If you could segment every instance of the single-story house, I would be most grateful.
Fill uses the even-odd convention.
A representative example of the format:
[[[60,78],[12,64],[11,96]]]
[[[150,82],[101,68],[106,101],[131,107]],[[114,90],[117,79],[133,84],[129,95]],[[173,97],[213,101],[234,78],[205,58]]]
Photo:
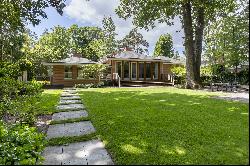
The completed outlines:
[[[120,78],[121,83],[149,83],[172,84],[174,80],[173,79],[171,69],[174,65],[175,66],[185,65],[185,59],[176,59],[164,57],[155,57],[143,55],[130,50],[125,50],[113,55],[107,56],[103,58],[98,62],[94,62],[85,58],[81,58],[79,54],[75,54],[68,58],[59,61],[53,62],[47,62],[42,64],[49,66],[52,66],[53,70],[51,85],[57,85],[72,86],[76,84],[91,83],[101,81],[102,79],[106,79],[114,80]],[[109,73],[107,73],[108,77],[98,79],[93,79],[89,78],[87,79],[80,77],[81,70],[81,66],[85,65],[87,64],[104,64],[110,68]]]

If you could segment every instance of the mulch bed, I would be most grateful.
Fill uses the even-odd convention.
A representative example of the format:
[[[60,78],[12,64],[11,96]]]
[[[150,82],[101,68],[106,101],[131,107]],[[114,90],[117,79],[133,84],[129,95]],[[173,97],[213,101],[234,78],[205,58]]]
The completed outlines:
[[[52,116],[53,115],[39,115],[37,118],[37,120],[35,124],[36,128],[37,126],[38,131],[43,133],[47,133],[47,132],[49,125],[50,120],[51,122]]]

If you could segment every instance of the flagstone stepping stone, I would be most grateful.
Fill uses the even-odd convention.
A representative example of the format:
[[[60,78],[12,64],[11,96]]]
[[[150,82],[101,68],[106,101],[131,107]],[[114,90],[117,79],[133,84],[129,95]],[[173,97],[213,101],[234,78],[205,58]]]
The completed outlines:
[[[76,88],[62,88],[65,90],[76,90]]]
[[[83,110],[84,111],[75,111],[65,112],[61,112],[53,114],[52,119],[53,120],[61,120],[72,119],[84,117],[87,117],[88,115],[87,111]]]
[[[76,94],[67,93],[63,93],[62,92],[61,97],[74,96],[79,96]]]
[[[77,100],[81,98],[78,96],[63,96],[62,95],[61,100],[76,100],[77,98]]]
[[[80,100],[60,100],[59,103],[60,105],[69,104],[80,104],[83,102]]]
[[[104,147],[104,145],[101,141],[97,140],[92,140],[88,141],[75,143],[72,143],[66,146],[60,146],[46,147],[44,152],[42,154],[45,159],[43,163],[45,165],[51,165],[49,164],[58,165],[114,165],[114,164],[110,156],[107,151]]]
[[[65,105],[58,105],[57,108],[59,110],[75,110],[84,109],[85,108],[83,104],[69,104]]]
[[[73,89],[69,89],[67,90],[63,90],[63,92],[69,92],[69,93],[73,92],[73,93],[78,91]]]
[[[88,134],[96,132],[95,131],[95,129],[90,121],[82,121],[84,122],[80,122],[70,123],[60,124],[50,125],[47,132],[47,139],[63,137],[68,136],[79,136]]]

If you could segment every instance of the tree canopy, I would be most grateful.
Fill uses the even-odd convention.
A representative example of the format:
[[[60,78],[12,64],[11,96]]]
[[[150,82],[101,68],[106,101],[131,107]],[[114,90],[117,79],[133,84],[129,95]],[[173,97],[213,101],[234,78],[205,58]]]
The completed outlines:
[[[96,61],[101,57],[105,55],[107,51],[107,47],[104,41],[104,34],[101,28],[95,27],[78,27],[77,25],[73,25],[67,29],[63,27],[58,26],[53,28],[51,32],[47,32],[43,34],[37,43],[34,48],[34,55],[37,60],[41,60],[52,61],[62,59],[67,57],[69,53],[75,52],[80,53],[85,57],[90,59]]]
[[[1,61],[9,59],[14,60],[17,58],[13,58],[12,59],[13,55],[17,56],[21,55],[20,50],[24,41],[25,36],[22,34],[26,32],[25,26],[29,23],[34,25],[38,25],[42,18],[48,18],[44,10],[48,7],[51,6],[55,8],[59,14],[63,14],[63,8],[65,7],[64,0],[24,0],[26,1],[20,0],[2,0],[0,3],[0,16],[1,14],[0,21],[0,45],[1,53]]]
[[[111,17],[104,17],[102,21],[103,27],[104,36],[104,40],[107,46],[107,52],[108,54],[112,54],[116,51],[117,51],[118,44],[116,40],[116,37],[117,35],[115,31],[116,31],[116,27]]]
[[[124,48],[127,47],[132,48],[135,52],[140,53],[148,54],[148,50],[149,44],[144,38],[143,40],[143,35],[141,33],[140,34],[136,28],[133,28],[129,33],[129,34],[125,36],[122,40],[119,41],[119,44],[120,48]]]
[[[248,61],[249,53],[249,2],[241,1],[243,4],[238,5],[238,12],[232,12],[224,16],[220,17],[214,22],[210,23],[205,30],[205,54],[209,59],[211,64],[220,64],[226,67],[236,67],[244,62]]]
[[[164,34],[163,36],[162,34],[156,44],[154,52],[154,56],[165,56],[171,58],[174,56],[174,52],[173,43],[172,36],[169,34]]]

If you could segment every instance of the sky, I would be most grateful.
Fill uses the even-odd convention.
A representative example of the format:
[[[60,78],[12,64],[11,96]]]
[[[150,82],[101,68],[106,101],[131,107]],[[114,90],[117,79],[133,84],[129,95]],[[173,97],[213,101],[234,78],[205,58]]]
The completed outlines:
[[[54,8],[50,7],[45,10],[47,14],[48,18],[42,20],[40,24],[34,27],[32,25],[28,25],[28,28],[35,32],[39,36],[43,33],[45,29],[49,29],[54,27],[58,25],[63,26],[69,28],[72,24],[76,24],[79,26],[95,26],[102,27],[102,20],[104,16],[111,16],[116,26],[117,39],[121,39],[128,34],[130,30],[134,27],[131,19],[123,20],[125,19],[120,18],[116,15],[115,10],[119,4],[119,0],[93,0],[89,1],[83,0],[67,0],[65,9],[64,7],[64,12],[62,16],[58,14]],[[174,24],[173,26],[169,26],[164,23],[156,23],[156,27],[147,31],[143,29],[139,29],[139,31],[143,36],[149,43],[149,55],[152,55],[154,50],[155,45],[160,36],[160,35],[168,33],[172,35],[173,39],[174,50],[179,52],[180,55],[183,56],[184,47],[183,46],[183,38],[184,34],[182,29],[181,24],[178,18],[173,19]]]

